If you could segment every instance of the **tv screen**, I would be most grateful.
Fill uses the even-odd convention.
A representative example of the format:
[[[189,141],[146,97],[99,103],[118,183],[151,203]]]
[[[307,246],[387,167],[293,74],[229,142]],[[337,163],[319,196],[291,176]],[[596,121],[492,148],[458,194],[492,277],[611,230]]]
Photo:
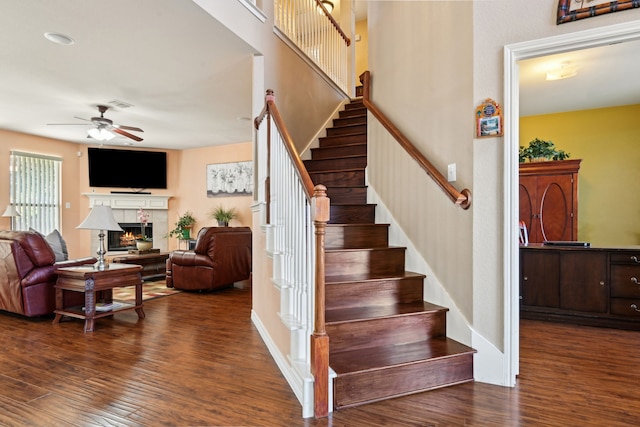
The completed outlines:
[[[166,152],[112,149],[89,147],[88,154],[89,186],[94,187],[108,187],[138,189],[167,189],[167,175]]]

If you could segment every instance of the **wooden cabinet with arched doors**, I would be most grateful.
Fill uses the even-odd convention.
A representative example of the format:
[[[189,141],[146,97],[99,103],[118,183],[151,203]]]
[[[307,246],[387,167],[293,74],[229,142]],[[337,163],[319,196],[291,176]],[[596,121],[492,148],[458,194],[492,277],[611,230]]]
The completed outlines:
[[[577,224],[578,202],[578,175],[581,159],[572,160],[520,163],[519,168],[520,183],[519,188],[520,220],[525,222],[529,235],[529,243],[541,243],[545,241],[573,241],[578,240]]]

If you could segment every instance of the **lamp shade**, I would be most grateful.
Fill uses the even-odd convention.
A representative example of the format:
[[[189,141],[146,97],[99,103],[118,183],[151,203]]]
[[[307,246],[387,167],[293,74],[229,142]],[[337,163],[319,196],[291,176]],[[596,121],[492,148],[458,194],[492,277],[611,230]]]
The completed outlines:
[[[104,128],[93,128],[88,130],[88,135],[95,139],[99,140],[100,141],[108,141],[115,137],[113,133],[108,130]]]
[[[111,207],[104,205],[94,205],[91,211],[82,223],[75,228],[81,229],[104,230],[119,231],[123,231],[115,219]]]
[[[2,215],[4,217],[16,217],[20,216],[19,212],[17,210],[14,205],[9,204],[6,209]]]

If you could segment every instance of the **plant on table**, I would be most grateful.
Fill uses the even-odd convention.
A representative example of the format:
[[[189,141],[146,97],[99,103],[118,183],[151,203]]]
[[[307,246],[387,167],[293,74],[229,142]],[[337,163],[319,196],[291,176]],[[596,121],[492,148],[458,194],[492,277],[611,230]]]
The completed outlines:
[[[212,210],[210,214],[210,218],[217,220],[219,226],[228,226],[229,222],[233,219],[237,217],[237,214],[235,208],[227,209],[220,205]]]
[[[188,240],[190,237],[190,231],[196,221],[194,217],[192,212],[188,211],[181,215],[178,220],[175,224],[175,228],[167,234],[171,237],[177,237],[182,240]]]

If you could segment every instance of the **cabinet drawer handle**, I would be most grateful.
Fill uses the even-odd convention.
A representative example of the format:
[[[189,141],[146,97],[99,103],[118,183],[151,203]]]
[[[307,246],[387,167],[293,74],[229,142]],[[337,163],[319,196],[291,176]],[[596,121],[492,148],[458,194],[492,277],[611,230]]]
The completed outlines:
[[[632,283],[637,284],[639,284],[639,282],[637,278],[635,277],[631,277],[631,279],[630,279]]]
[[[631,308],[637,312],[640,312],[640,308],[639,310],[636,304],[631,304],[630,308]]]
[[[636,263],[640,263],[640,261],[637,256],[631,256],[631,260]]]

